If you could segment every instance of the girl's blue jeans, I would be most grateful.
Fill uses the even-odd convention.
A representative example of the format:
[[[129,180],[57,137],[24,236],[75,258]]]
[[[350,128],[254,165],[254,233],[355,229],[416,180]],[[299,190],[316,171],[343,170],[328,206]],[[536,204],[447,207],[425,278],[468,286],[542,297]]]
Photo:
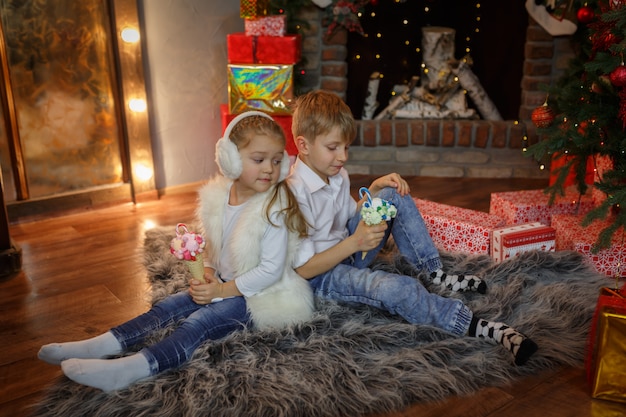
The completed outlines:
[[[186,290],[169,296],[156,304],[147,312],[119,326],[112,328],[111,331],[125,350],[143,341],[149,334],[170,324],[175,324],[181,321],[170,335],[153,345],[144,348],[140,351],[147,359],[150,365],[151,375],[179,366],[188,360],[200,344],[207,340],[217,340],[235,331],[245,328],[250,322],[244,297],[234,297],[210,304],[202,305],[196,304]]]
[[[391,234],[399,251],[405,258],[419,269],[426,269],[429,273],[442,267],[438,251],[430,236],[420,213],[410,195],[401,196],[392,188],[385,188],[376,196],[389,201],[397,207],[397,216],[391,220],[385,236],[379,247],[368,252],[363,260],[360,251],[330,270],[311,279],[310,282],[317,296],[340,301],[366,304],[401,316],[410,323],[430,325],[457,335],[466,335],[473,314],[460,300],[447,298],[428,292],[418,279],[411,277],[368,268]],[[348,221],[349,234],[353,234],[361,218],[359,212]]]

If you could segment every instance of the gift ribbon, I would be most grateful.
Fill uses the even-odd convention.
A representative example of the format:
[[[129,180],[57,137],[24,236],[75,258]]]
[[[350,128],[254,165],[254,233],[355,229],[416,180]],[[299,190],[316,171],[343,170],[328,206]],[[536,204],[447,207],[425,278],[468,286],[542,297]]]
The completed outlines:
[[[253,63],[258,63],[257,52],[257,46],[258,38],[257,36],[253,36],[252,39],[252,53]]]

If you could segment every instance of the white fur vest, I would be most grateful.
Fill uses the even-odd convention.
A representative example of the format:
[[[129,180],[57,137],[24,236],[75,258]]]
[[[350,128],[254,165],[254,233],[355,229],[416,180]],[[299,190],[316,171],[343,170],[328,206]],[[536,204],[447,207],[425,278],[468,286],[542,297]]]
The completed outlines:
[[[292,269],[292,262],[299,245],[298,234],[289,232],[286,262],[282,278],[269,287],[251,297],[246,298],[247,306],[252,318],[254,326],[258,328],[280,327],[293,323],[308,320],[312,315],[314,308],[313,294],[309,283]],[[272,189],[268,192],[257,194],[248,202],[233,232],[233,238],[228,244],[233,245],[231,262],[238,276],[257,266],[260,261],[262,235],[269,224],[265,215],[265,208]],[[207,243],[206,254],[212,265],[216,265],[221,253],[224,208],[228,198],[228,194],[232,181],[221,176],[217,176],[200,188],[197,215],[201,223]],[[280,210],[280,202],[271,209],[275,211]]]

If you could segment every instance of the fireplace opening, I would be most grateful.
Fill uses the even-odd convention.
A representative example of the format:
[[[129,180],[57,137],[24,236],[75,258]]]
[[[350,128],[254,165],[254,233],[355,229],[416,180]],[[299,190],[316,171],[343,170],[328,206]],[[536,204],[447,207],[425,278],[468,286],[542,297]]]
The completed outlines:
[[[370,76],[374,72],[382,73],[377,92],[377,106],[374,117],[388,105],[394,85],[402,84],[407,85],[413,76],[422,76],[422,28],[428,26],[441,26],[455,29],[455,60],[470,55],[472,62],[471,69],[504,120],[513,120],[519,117],[521,98],[521,81],[523,73],[524,52],[528,16],[522,1],[508,2],[492,0],[475,1],[459,0],[438,1],[430,0],[378,0],[367,5],[360,20],[365,36],[352,32],[348,34],[348,83],[346,101],[357,119],[361,120]],[[468,107],[476,108],[471,99],[467,96]]]

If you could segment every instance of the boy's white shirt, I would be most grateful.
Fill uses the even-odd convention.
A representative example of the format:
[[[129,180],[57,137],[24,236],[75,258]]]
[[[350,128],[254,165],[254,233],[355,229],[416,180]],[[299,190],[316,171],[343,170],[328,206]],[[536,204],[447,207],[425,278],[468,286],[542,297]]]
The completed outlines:
[[[298,158],[295,163],[287,180],[289,185],[299,204],[301,211],[310,225],[309,236],[301,241],[299,249],[295,254],[294,267],[298,268],[308,262],[314,255],[334,246],[346,238],[349,234],[347,227],[348,220],[356,213],[357,203],[351,195],[350,190],[350,183],[348,172],[342,168],[338,174],[329,178],[329,184],[325,183],[314,171]]]

